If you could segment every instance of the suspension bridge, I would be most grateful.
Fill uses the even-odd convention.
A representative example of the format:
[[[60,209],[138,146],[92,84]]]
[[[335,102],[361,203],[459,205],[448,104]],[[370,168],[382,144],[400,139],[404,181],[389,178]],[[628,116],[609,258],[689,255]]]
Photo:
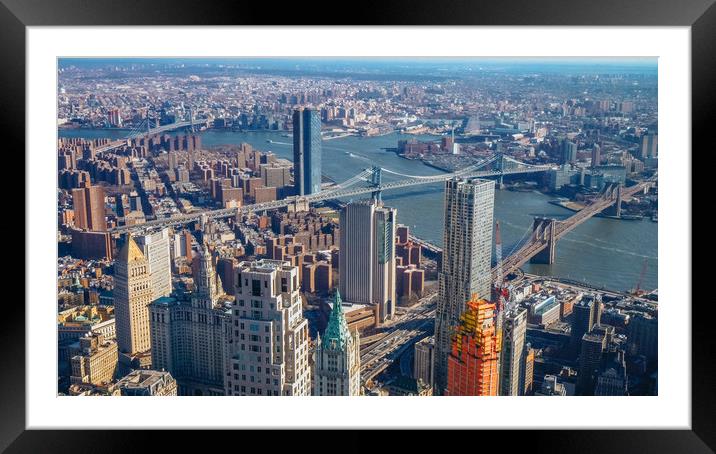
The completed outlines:
[[[559,221],[552,218],[536,217],[533,222],[531,235],[525,237],[515,245],[512,253],[492,269],[492,281],[497,283],[499,278],[504,282],[508,276],[529,260],[534,263],[552,264],[555,260],[556,246],[558,240],[595,215],[605,211],[609,214],[619,218],[621,214],[621,203],[623,199],[632,197],[640,192],[646,193],[656,182],[656,176],[625,189],[620,183],[607,183],[596,196],[587,201],[585,207],[567,219]]]
[[[132,128],[123,138],[115,140],[106,144],[96,148],[98,153],[109,151],[128,145],[129,140],[161,134],[173,130],[190,127],[193,132],[195,126],[202,124],[202,121],[197,121],[190,112],[190,119],[176,122],[170,124],[160,125],[158,118],[153,120],[148,116],[137,125]],[[151,126],[153,122],[154,127]]]
[[[240,207],[200,211],[195,213],[180,215],[148,221],[142,224],[127,226],[119,226],[109,230],[112,233],[141,232],[150,229],[181,225],[202,220],[226,218],[256,212],[262,212],[292,206],[299,210],[306,210],[310,204],[330,200],[348,198],[369,193],[375,198],[379,200],[383,191],[392,190],[421,185],[440,183],[457,177],[464,178],[488,178],[497,177],[500,182],[505,175],[540,173],[549,170],[551,166],[527,164],[503,155],[499,154],[479,163],[451,173],[427,176],[408,175],[376,166],[365,169],[342,183],[318,193],[302,196],[294,196],[274,201],[244,205]],[[403,178],[394,181],[383,182],[382,178],[383,172]],[[359,187],[358,183],[368,183]]]

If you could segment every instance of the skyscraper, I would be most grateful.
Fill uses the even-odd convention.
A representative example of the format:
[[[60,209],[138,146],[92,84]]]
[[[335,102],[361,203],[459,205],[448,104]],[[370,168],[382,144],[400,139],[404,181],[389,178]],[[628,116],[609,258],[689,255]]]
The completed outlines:
[[[566,139],[562,143],[562,163],[565,164],[577,161],[577,144]]]
[[[448,378],[445,394],[453,396],[497,396],[499,389],[499,362],[501,346],[501,333],[496,331],[495,320],[495,304],[482,299],[474,298],[466,303],[466,310],[460,318],[460,322],[452,339],[452,348],[448,360]]]
[[[314,395],[325,396],[354,396],[360,394],[360,358],[359,339],[357,330],[352,333],[349,331],[346,319],[342,309],[342,302],[339,291],[336,291],[332,311],[323,337],[317,335],[315,355],[315,370],[313,378],[314,388]]]
[[[321,148],[321,122],[319,112],[314,109],[302,109],[294,110],[293,117],[293,142],[294,164],[294,183],[296,195],[306,195],[321,192]]]
[[[591,167],[596,167],[600,165],[601,161],[601,149],[600,145],[595,143],[593,146],[592,150],[591,161]]]
[[[601,309],[602,305],[600,296],[584,295],[581,300],[574,304],[572,311],[572,318],[570,338],[572,351],[575,355],[581,347],[583,334],[592,333],[592,329],[600,324],[601,316]]]
[[[155,300],[150,306],[152,343],[152,360],[154,369],[168,370],[177,381],[180,395],[224,395],[225,391],[224,385],[226,369],[226,359],[229,346],[231,314],[230,309],[221,304],[218,298],[222,292],[221,283],[212,264],[212,256],[205,244],[197,260],[199,261],[194,290],[189,300],[179,301],[173,298],[163,297]]]
[[[105,192],[101,186],[92,186],[89,182],[83,187],[72,190],[72,196],[75,224],[76,228],[93,231],[106,231],[107,227],[105,217],[105,204],[104,206]]]
[[[416,380],[420,379],[427,384],[432,387],[434,383],[434,367],[435,341],[433,336],[429,336],[415,343],[414,364],[413,376]]]
[[[500,395],[513,396],[524,395],[524,384],[523,382],[525,374],[524,369],[526,365],[525,356],[527,352],[525,348],[525,342],[527,322],[527,310],[519,307],[505,313],[503,323],[503,341],[501,354],[500,375]]]
[[[236,302],[232,314],[230,354],[225,385],[226,395],[282,395],[307,396],[311,394],[311,369],[308,363],[308,320],[303,317],[297,267],[283,261],[263,259],[256,261],[239,263],[236,284]]]
[[[142,251],[149,264],[149,270],[151,274],[151,278],[153,294],[154,299],[171,295],[172,289],[171,265],[169,232],[166,227],[160,231],[154,233],[136,237],[135,241]]]
[[[642,136],[641,147],[641,158],[652,157],[657,157],[658,153],[657,150],[658,139],[658,135],[653,133],[649,133]]]
[[[604,331],[595,331],[583,335],[581,343],[581,351],[579,357],[578,391],[580,395],[592,395],[594,391],[595,382],[602,359],[607,343],[607,337]]]
[[[148,261],[132,237],[129,235],[121,250],[115,263],[114,278],[114,301],[117,338],[120,352],[131,360],[138,356],[142,368],[151,365],[149,353],[151,348],[149,306],[153,299],[151,280]]]
[[[446,182],[445,191],[445,214],[444,243],[441,271],[439,275],[439,294],[436,313],[435,332],[436,347],[435,370],[436,393],[440,394],[447,384],[447,359],[451,349],[450,341],[453,328],[458,325],[460,315],[465,311],[465,304],[474,293],[480,298],[489,298],[491,286],[491,267],[494,191],[495,182],[487,180],[477,180],[452,179]]]
[[[353,303],[378,305],[380,323],[394,316],[396,303],[395,274],[395,233],[397,222],[397,209],[386,207],[374,200],[365,200],[348,204],[340,211],[340,258],[339,262],[340,278],[340,290],[346,301]]]

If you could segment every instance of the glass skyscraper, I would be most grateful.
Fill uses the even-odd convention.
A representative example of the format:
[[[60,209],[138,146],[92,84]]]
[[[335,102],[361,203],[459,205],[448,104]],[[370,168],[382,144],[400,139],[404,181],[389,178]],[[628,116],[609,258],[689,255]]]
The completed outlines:
[[[321,192],[321,119],[318,111],[306,108],[293,111],[293,142],[294,164],[294,183],[296,195],[306,195]]]
[[[435,332],[436,345],[435,366],[435,394],[442,394],[447,384],[447,365],[451,347],[451,336],[460,321],[460,315],[465,312],[466,303],[474,297],[489,300],[491,283],[491,264],[495,181],[475,179],[468,180],[455,178],[445,183],[444,243],[441,270],[439,274],[439,295],[436,313]]]

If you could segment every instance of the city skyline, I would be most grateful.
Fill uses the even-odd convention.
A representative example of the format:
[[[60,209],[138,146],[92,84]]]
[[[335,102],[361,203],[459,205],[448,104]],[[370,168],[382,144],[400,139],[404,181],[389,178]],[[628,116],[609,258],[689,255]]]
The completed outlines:
[[[60,59],[58,77],[58,331],[66,333],[59,343],[58,393],[65,395],[418,395],[657,395],[658,292],[655,280],[658,197],[658,122],[656,58],[487,58],[273,58]],[[603,245],[623,252],[609,256]]]

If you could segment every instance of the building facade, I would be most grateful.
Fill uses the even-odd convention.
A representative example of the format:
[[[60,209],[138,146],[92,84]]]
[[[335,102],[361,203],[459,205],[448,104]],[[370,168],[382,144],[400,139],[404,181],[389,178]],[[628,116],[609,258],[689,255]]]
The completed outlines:
[[[523,382],[525,374],[523,369],[526,367],[526,354],[525,343],[527,324],[527,310],[523,308],[517,307],[505,313],[503,323],[503,339],[501,355],[500,374],[500,395],[513,396],[523,395],[525,386]]]
[[[117,384],[122,396],[177,396],[177,383],[169,372],[152,370],[136,370],[121,379]]]
[[[153,369],[169,371],[178,383],[178,394],[183,395],[225,395],[224,385],[230,334],[231,310],[220,303],[219,297],[223,292],[220,281],[212,264],[212,257],[205,245],[199,257],[199,267],[194,285],[194,291],[188,300],[180,301],[174,298],[163,297],[154,301],[150,307],[152,342]]]
[[[303,317],[297,266],[291,266],[289,262],[264,259],[256,261],[240,263],[237,270],[236,295],[231,318],[231,340],[225,387],[226,395],[291,395],[306,396],[311,394],[311,370],[308,360],[308,320]]]
[[[118,362],[118,349],[116,341],[107,339],[101,334],[89,334],[79,339],[79,350],[71,359],[71,371],[70,383],[88,383],[94,385],[105,385],[109,383],[114,379],[117,372]]]
[[[318,335],[316,340],[315,363],[313,378],[313,394],[319,396],[353,396],[360,395],[360,355],[358,331],[350,332],[342,308],[342,301],[338,290],[334,297],[333,307],[328,324],[323,336]]]
[[[88,182],[82,187],[72,190],[72,196],[75,226],[79,229],[93,231],[107,231],[107,226],[105,216],[105,190],[100,186],[93,186]]]
[[[312,109],[296,109],[293,114],[293,142],[294,164],[294,183],[296,195],[307,195],[320,192],[322,175],[321,168],[322,153],[321,136],[321,121],[319,112]]]
[[[640,151],[640,158],[654,158],[658,156],[658,134],[649,133],[642,136],[641,146]]]
[[[415,343],[413,379],[421,380],[432,388],[434,382],[434,372],[435,342],[434,337],[430,336]]]
[[[501,333],[496,329],[495,320],[495,305],[485,300],[474,298],[466,304],[466,309],[461,317],[459,326],[452,340],[452,350],[448,359],[448,378],[445,395],[458,396],[497,396],[499,392],[499,366],[501,346]]]
[[[148,367],[151,363],[150,351],[151,345],[149,305],[154,300],[148,261],[132,237],[128,236],[127,240],[121,250],[115,263],[114,278],[114,297],[116,333],[120,352],[130,358],[142,356],[141,363],[142,367]]]
[[[470,180],[453,179],[446,182],[445,189],[445,221],[442,263],[439,275],[439,293],[436,313],[435,332],[436,351],[435,364],[435,376],[436,394],[440,394],[447,384],[447,359],[451,350],[451,339],[453,328],[457,326],[461,315],[465,310],[465,304],[475,293],[480,298],[490,298],[491,280],[491,265],[494,195],[494,181],[474,179]]]
[[[396,303],[396,281],[395,236],[397,221],[397,209],[386,207],[372,199],[347,204],[340,212],[340,233],[339,288],[346,301],[353,303],[378,305],[379,323],[394,317]]]
[[[142,251],[149,264],[149,269],[151,276],[153,295],[155,299],[166,296],[170,296],[172,291],[171,262],[169,230],[166,228],[158,232],[146,235],[136,237],[135,241]]]

